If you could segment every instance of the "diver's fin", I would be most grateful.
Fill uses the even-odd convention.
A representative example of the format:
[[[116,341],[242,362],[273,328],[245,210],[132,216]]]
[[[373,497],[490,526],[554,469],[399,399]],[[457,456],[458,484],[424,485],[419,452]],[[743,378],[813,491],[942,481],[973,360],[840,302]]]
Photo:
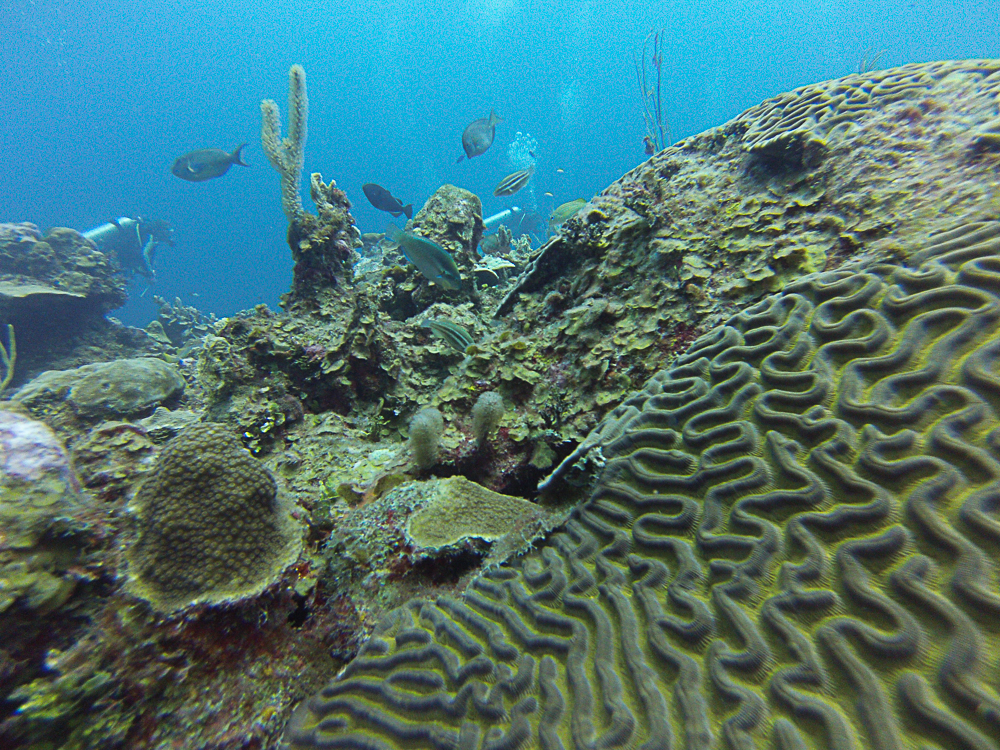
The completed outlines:
[[[243,148],[248,144],[246,143],[242,143],[235,149],[231,156],[232,163],[237,164],[243,166],[251,166],[243,161],[241,157],[241,152]]]

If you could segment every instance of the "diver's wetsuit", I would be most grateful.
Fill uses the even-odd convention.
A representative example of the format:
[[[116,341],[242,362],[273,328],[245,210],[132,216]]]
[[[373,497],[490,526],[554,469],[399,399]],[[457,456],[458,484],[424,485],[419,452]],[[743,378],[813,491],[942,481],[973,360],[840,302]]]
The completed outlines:
[[[83,232],[84,237],[94,242],[100,250],[115,257],[122,271],[128,275],[139,274],[151,282],[155,281],[155,271],[153,267],[156,249],[159,244],[173,245],[172,228],[164,221],[145,220],[141,217],[135,218],[121,217]]]

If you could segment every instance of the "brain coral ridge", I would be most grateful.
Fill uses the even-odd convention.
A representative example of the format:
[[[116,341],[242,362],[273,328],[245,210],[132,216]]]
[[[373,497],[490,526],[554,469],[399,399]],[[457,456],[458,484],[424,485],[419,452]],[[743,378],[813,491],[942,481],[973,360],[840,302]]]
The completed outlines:
[[[224,428],[218,425],[197,425],[188,428],[170,442],[136,495],[138,539],[125,553],[130,566],[128,589],[163,610],[174,610],[196,602],[213,603],[255,595],[279,578],[282,571],[296,559],[301,548],[301,531],[282,502],[272,475]]]
[[[598,429],[589,449],[603,454],[604,468],[569,521],[535,550],[479,577],[462,596],[412,601],[385,620],[355,660],[323,691],[299,707],[285,735],[290,747],[388,748],[860,748],[951,747],[995,749],[1000,745],[1000,589],[1000,221],[969,222],[914,249],[912,265],[814,274],[789,285],[698,339],[670,370],[660,372]]]

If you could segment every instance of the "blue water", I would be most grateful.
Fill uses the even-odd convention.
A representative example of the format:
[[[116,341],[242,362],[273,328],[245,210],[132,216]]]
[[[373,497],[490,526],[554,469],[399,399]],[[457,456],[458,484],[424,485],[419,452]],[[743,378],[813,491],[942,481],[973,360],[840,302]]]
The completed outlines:
[[[274,307],[292,278],[277,176],[259,147],[259,100],[273,97],[286,115],[287,70],[300,62],[308,73],[309,117],[303,192],[308,194],[308,173],[318,171],[348,192],[361,231],[383,231],[390,217],[367,204],[360,187],[373,180],[417,208],[443,183],[455,184],[480,194],[487,215],[514,204],[549,212],[561,202],[594,195],[647,157],[632,58],[650,31],[663,28],[663,102],[674,140],[720,124],[754,103],[797,86],[854,72],[865,53],[884,49],[879,68],[935,59],[1000,56],[1000,2],[951,0],[888,2],[814,0],[721,2],[555,2],[548,0],[405,0],[352,3],[277,0],[247,4],[210,1],[43,0],[2,4],[0,47],[0,220],[87,229],[115,216],[139,214],[171,222],[177,245],[159,252],[157,282],[150,291],[140,279],[129,288],[134,297],[117,315],[131,324],[144,324],[155,315],[154,293],[223,316],[262,302]],[[175,156],[206,146],[229,149],[248,140],[244,157],[251,165],[202,184],[185,182],[169,174]],[[537,170],[531,189],[506,200],[492,197],[492,189],[513,167],[508,148],[519,131],[536,139]],[[464,125],[493,109],[503,118],[491,151],[456,165]]]

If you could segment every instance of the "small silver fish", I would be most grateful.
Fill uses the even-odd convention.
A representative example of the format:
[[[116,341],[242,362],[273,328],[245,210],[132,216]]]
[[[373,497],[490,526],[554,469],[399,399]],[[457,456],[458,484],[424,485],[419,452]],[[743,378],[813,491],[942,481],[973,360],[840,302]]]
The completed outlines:
[[[535,171],[535,166],[530,167],[516,172],[509,175],[502,180],[493,191],[493,195],[499,197],[512,196],[524,188]]]
[[[429,319],[422,322],[421,326],[429,329],[435,335],[460,352],[464,353],[468,347],[472,345],[474,341],[468,331],[462,327],[445,320],[433,320]]]
[[[405,256],[426,278],[449,290],[456,290],[460,288],[462,279],[458,267],[451,255],[438,244],[430,240],[402,230],[390,223],[387,228],[386,235],[391,241],[397,243]]]

